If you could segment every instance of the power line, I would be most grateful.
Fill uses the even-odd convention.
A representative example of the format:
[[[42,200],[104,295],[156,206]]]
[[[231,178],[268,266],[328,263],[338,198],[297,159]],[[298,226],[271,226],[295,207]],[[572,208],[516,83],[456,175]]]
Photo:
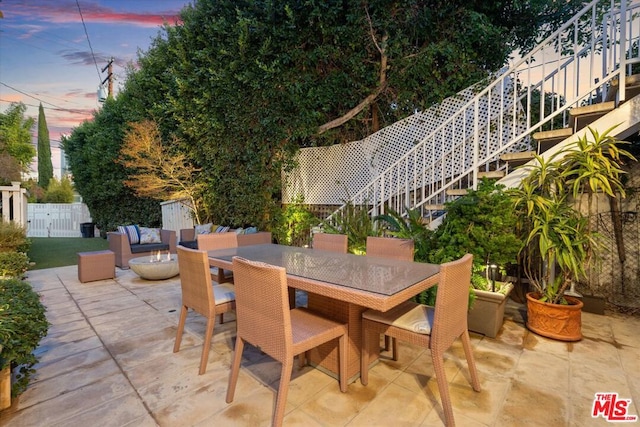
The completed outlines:
[[[56,108],[62,108],[56,105],[42,100],[32,95],[15,88],[3,82],[0,82],[0,84],[6,87],[22,94],[31,98],[38,100],[38,101],[52,106]]]
[[[77,109],[73,109],[58,107],[49,107],[43,106],[43,109],[52,111],[71,112],[69,113],[83,114],[87,112],[87,110]],[[0,98],[0,102],[12,103],[16,103],[20,102],[26,106],[30,107],[39,108],[39,105],[32,104],[19,101],[14,101]]]
[[[10,89],[29,97],[34,99],[44,104],[47,104],[53,107],[53,109],[60,111],[64,111],[78,113],[85,113],[86,111],[79,109],[71,109],[62,107],[43,100],[37,97],[25,92],[6,84],[6,83],[0,81],[0,84]],[[13,102],[11,101],[1,100],[7,102]],[[40,106],[30,105],[34,107],[38,107]],[[52,109],[49,107],[45,107],[43,108]],[[24,105],[28,105],[30,104],[26,104]]]
[[[81,19],[86,37],[87,39],[94,62],[98,76],[98,81],[101,81],[101,75],[93,49],[90,40],[85,22],[82,13],[79,2],[79,0],[76,0],[76,2]]]

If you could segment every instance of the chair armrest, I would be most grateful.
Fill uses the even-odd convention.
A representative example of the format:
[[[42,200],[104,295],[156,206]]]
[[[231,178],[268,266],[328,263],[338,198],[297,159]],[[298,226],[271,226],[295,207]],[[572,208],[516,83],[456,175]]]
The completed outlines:
[[[196,241],[195,230],[194,228],[188,228],[186,229],[181,229],[180,232],[180,241]]]
[[[161,239],[162,243],[169,244],[169,252],[172,253],[177,253],[176,244],[177,246],[177,240],[176,233],[174,230],[170,230],[162,229],[161,232]]]
[[[116,266],[121,267],[128,265],[128,260],[131,256],[131,250],[128,238],[126,235],[118,232],[108,232],[107,237],[110,251],[114,252],[116,260]]]

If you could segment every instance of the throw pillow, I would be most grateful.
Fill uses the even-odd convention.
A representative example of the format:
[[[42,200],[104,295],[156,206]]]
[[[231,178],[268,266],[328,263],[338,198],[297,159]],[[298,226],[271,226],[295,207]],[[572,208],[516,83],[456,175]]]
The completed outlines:
[[[159,228],[155,228],[139,227],[140,237],[140,244],[158,243],[162,243],[161,237],[161,233]]]
[[[244,234],[251,234],[256,233],[258,232],[257,227],[249,227],[245,229]]]
[[[196,235],[203,234],[210,234],[212,231],[212,223],[206,223],[208,224],[203,224],[195,225],[195,231]]]
[[[118,227],[117,231],[123,234],[127,235],[130,244],[139,244],[140,240],[140,236],[139,232],[138,227],[137,225],[129,225],[127,226],[118,226]]]

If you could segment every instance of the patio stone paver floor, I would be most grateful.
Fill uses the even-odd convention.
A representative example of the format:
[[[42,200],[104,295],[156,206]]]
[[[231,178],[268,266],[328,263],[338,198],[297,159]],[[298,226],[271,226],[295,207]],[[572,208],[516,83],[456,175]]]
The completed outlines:
[[[235,333],[233,314],[225,314],[225,323],[216,325],[207,371],[203,376],[197,375],[205,323],[202,317],[190,313],[180,353],[172,353],[180,305],[179,277],[155,282],[143,280],[129,270],[117,270],[116,279],[81,284],[74,266],[28,272],[28,280],[42,296],[51,326],[36,352],[41,359],[29,388],[8,409],[0,413],[0,425],[23,426],[268,426],[270,421],[281,366],[249,345],[246,349],[233,404],[226,404],[225,398]],[[640,405],[640,318],[616,314],[598,315],[583,312],[583,340],[574,344],[552,341],[528,332],[522,322],[523,307],[510,300],[503,329],[496,339],[471,334],[483,391],[476,393],[470,387],[461,344],[456,342],[445,365],[458,426],[601,426],[610,424],[602,418],[590,417],[595,392],[616,392],[620,398],[631,399],[629,414],[638,416]],[[341,394],[336,380],[311,367],[294,368],[284,423],[288,426],[439,426],[444,421],[429,351],[402,343],[398,363],[385,358],[371,369],[369,386],[365,387],[357,380],[349,385],[347,394]]]

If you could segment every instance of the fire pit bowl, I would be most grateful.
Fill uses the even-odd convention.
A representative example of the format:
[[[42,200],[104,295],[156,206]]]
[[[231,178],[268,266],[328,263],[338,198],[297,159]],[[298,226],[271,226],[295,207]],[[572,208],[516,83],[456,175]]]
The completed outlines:
[[[147,280],[164,280],[176,276],[179,272],[177,257],[177,255],[168,253],[163,255],[158,254],[134,258],[129,261],[130,268],[140,277]]]

